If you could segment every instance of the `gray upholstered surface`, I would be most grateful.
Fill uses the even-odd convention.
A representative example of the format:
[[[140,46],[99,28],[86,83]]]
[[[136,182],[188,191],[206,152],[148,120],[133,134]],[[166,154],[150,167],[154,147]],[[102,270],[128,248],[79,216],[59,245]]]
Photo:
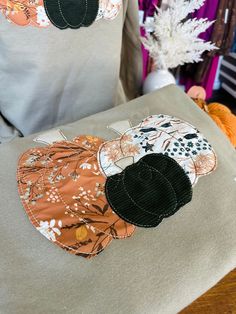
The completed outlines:
[[[218,157],[218,168],[214,173],[201,179],[194,189],[193,201],[173,216],[165,220],[158,228],[150,230],[139,229],[132,238],[125,240],[115,240],[104,252],[94,259],[88,260],[68,254],[48,241],[30,224],[18,197],[15,176],[18,156],[27,149],[36,145],[31,137],[15,140],[11,143],[0,145],[0,208],[1,212],[0,227],[0,279],[1,285],[0,312],[4,314],[79,313],[130,313],[134,314],[149,313],[176,313],[203,293],[236,266],[236,181],[236,159],[235,152],[229,142],[213,122],[180,90],[173,85],[161,90],[105,112],[98,114],[61,128],[68,138],[81,134],[93,134],[109,139],[117,136],[105,127],[110,123],[129,118],[134,125],[147,115],[163,113],[177,116],[197,126],[213,145]]]

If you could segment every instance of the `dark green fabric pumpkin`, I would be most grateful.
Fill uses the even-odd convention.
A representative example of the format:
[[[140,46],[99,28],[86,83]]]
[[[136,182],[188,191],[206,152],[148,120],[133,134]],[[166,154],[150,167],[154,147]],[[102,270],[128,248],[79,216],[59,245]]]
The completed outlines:
[[[107,178],[105,189],[106,196],[109,203],[114,212],[124,220],[137,226],[148,228],[155,227],[166,217],[171,216],[183,206],[192,200],[192,186],[188,177],[181,166],[173,159],[162,154],[150,154],[140,159],[137,163],[127,167],[120,173]]]
[[[58,28],[62,29],[69,28],[77,29],[83,26],[88,26],[92,24],[95,20],[97,16],[99,5],[99,0],[44,0],[44,4],[46,13],[51,22]]]

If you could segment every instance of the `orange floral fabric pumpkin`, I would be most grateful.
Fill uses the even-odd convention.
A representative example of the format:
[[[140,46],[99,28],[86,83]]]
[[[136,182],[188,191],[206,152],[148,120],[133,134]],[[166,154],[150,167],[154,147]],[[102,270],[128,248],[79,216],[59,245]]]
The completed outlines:
[[[89,136],[81,136],[71,141],[61,141],[45,147],[40,147],[32,149],[23,154],[19,161],[17,178],[19,192],[23,205],[30,220],[36,229],[49,240],[71,253],[85,257],[91,257],[96,255],[102,251],[114,239],[120,239],[128,237],[133,234],[135,227],[119,218],[112,210],[107,201],[104,190],[105,183],[106,179],[101,173],[98,166],[97,155],[98,148],[104,142],[100,138]]]
[[[0,10],[10,22],[12,22],[20,26],[26,26],[30,25],[42,28],[48,27],[51,24],[47,16],[44,8],[44,4],[43,0],[0,0]]]

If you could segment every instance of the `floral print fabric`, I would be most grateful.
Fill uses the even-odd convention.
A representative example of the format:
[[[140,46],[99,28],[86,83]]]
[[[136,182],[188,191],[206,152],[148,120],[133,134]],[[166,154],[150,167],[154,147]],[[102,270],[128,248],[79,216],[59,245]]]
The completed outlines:
[[[118,14],[119,13],[122,6],[122,0],[100,0],[99,3],[99,11],[97,16],[97,20],[102,19],[102,18],[106,20],[113,20]]]
[[[97,152],[99,147],[103,142],[100,138],[87,136],[81,136],[71,141],[64,141],[55,143],[46,147],[35,148],[28,151],[22,155],[19,161],[17,178],[19,193],[24,207],[33,225],[48,239],[73,254],[88,257],[94,256],[101,252],[114,239],[120,239],[129,237],[133,234],[135,227],[119,218],[111,209],[106,199],[104,191],[105,179],[99,169],[97,159]]]
[[[25,26],[29,25],[43,28],[47,27],[51,24],[45,12],[43,0],[0,0],[0,10],[10,22],[12,22],[20,26]]]
[[[214,151],[211,146],[201,133],[194,127],[188,123],[177,118],[165,115],[154,115],[143,120],[141,124],[126,131],[119,139],[103,143],[100,148],[98,157],[100,168],[105,176],[109,176],[121,173],[122,169],[115,164],[121,159],[130,156],[134,157],[134,163],[147,154],[156,153],[162,153],[176,160],[185,171],[189,177],[192,185],[196,184],[199,177],[211,173],[216,167],[216,156]]]
[[[12,22],[19,26],[25,26],[29,25],[42,28],[45,28],[51,25],[51,23],[47,16],[45,9],[44,2],[43,0],[0,0],[0,10],[10,23]],[[109,20],[113,20],[117,16],[121,9],[122,5],[122,0],[99,0],[99,10],[97,15],[96,20],[104,19]]]

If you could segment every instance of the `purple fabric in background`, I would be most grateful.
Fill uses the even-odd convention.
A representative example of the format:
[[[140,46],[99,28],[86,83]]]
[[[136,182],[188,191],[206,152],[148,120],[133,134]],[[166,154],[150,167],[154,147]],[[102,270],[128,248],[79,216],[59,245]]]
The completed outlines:
[[[197,11],[192,14],[192,18],[196,17],[197,18],[207,18],[211,21],[216,19],[218,6],[219,4],[219,0],[206,0],[204,5]],[[210,69],[201,84],[201,86],[205,88],[207,96],[207,98],[211,98],[214,84],[214,82],[218,66],[219,58],[218,56],[212,58]],[[185,77],[183,76],[180,81],[182,85],[185,85],[186,91],[192,86],[195,85],[199,85],[194,80],[189,77]],[[212,25],[207,31],[203,33],[199,36],[200,38],[205,40],[206,41],[210,41],[213,29]]]
[[[155,11],[155,7],[156,5],[157,7],[160,2],[160,0],[139,0],[139,10],[145,11],[144,12],[144,22],[147,17],[151,17],[154,15]],[[143,62],[143,80],[145,79],[148,73],[149,58],[149,54],[147,50],[142,46]],[[141,27],[141,36],[145,36],[145,31],[143,27]]]

